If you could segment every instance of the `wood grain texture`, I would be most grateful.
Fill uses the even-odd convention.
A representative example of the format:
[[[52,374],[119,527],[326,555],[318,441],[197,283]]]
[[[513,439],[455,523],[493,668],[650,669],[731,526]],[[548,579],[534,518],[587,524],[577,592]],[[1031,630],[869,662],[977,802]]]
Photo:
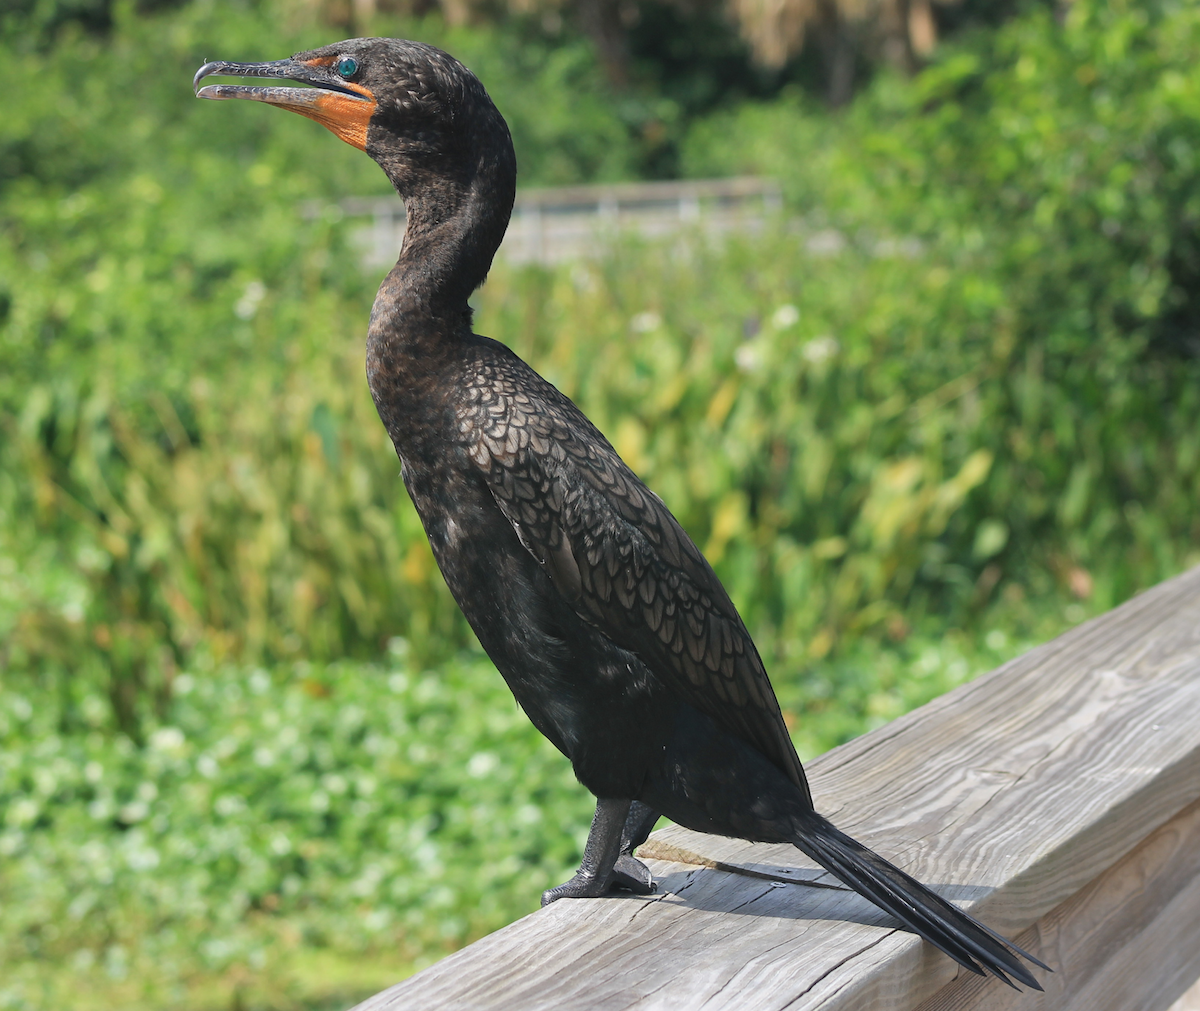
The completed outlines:
[[[1059,1003],[985,982],[973,1004],[927,1003],[926,1007],[1064,1008],[1165,1008],[1197,974],[1195,911],[1200,911],[1200,828],[1193,805],[1200,797],[1200,567],[1154,589],[979,679],[809,764],[817,810],[867,844],[1063,971],[1044,979]],[[914,1009],[930,1001],[966,1000],[973,978],[956,981],[961,970],[932,947],[893,927],[885,914],[836,883],[791,847],[753,844],[697,834],[672,826],[656,832],[644,848],[660,886],[657,896],[564,901],[526,917],[360,1005],[358,1011],[392,1008],[653,1009]],[[1111,1003],[1121,993],[1135,1003]]]
[[[1057,971],[1044,979],[1046,993],[1019,995],[961,977],[916,1009],[922,1011],[1009,1011],[1164,1011],[1200,974],[1200,804],[1194,803],[1154,832],[1120,860],[1018,938],[1016,943],[1040,949]]]

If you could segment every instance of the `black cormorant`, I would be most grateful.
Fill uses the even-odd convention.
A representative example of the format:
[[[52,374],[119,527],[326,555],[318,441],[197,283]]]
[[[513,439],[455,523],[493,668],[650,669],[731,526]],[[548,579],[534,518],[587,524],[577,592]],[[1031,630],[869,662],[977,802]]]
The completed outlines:
[[[309,116],[376,160],[405,201],[408,227],[398,262],[384,280],[370,316],[366,358],[370,391],[402,463],[402,474],[447,584],[488,654],[534,724],[571,761],[579,781],[599,799],[580,870],[571,880],[544,893],[543,904],[563,897],[598,896],[618,886],[645,894],[654,888],[650,873],[633,855],[660,813],[693,830],[768,842],[790,842],[966,968],[1041,989],[1018,957],[1043,965],[843,833],[815,812],[808,784],[756,647],[714,571],[660,499],[646,488],[575,405],[503,345],[473,333],[468,297],[483,282],[506,229],[515,194],[516,163],[508,126],[475,76],[451,56],[426,44],[380,38],[350,40],[265,64],[206,63],[194,83],[213,74],[289,80],[311,87],[208,85],[197,91],[201,98],[258,100]]]

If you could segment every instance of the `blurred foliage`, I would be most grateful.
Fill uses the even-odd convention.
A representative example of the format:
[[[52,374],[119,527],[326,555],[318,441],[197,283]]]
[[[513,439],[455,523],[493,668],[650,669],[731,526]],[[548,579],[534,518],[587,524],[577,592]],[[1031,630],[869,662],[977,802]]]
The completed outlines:
[[[846,104],[883,67],[910,75],[928,60],[942,40],[953,40],[995,25],[1033,7],[1062,9],[1063,0],[784,0],[769,5],[750,0],[322,0],[234,0],[239,7],[255,11],[262,24],[293,35],[319,34],[322,40],[406,31],[428,39],[446,34],[440,23],[453,26],[454,52],[471,57],[503,53],[503,61],[490,60],[486,76],[494,90],[505,91],[501,80],[511,67],[524,77],[552,83],[542,69],[549,61],[571,72],[565,84],[578,103],[584,96],[577,73],[583,66],[608,84],[612,100],[603,112],[618,129],[620,152],[639,176],[674,178],[680,173],[680,148],[694,120],[752,99],[771,99],[785,89],[798,89],[833,108]],[[51,49],[64,30],[82,30],[99,39],[133,17],[185,7],[193,0],[9,0],[0,10],[0,31],[20,31],[26,45],[38,50]],[[575,117],[590,120],[592,111],[584,100]]]
[[[927,615],[960,626],[1029,596],[1072,595],[1102,609],[1181,567],[1198,542],[1197,360],[1183,355],[1193,337],[1198,10],[1077,6],[1065,28],[1034,15],[932,68],[912,85],[884,81],[847,120],[832,124],[787,101],[721,118],[693,135],[693,167],[777,170],[806,222],[748,242],[668,251],[625,243],[592,262],[558,270],[500,268],[480,297],[480,326],[530,359],[592,416],[707,550],[782,683],[856,638],[899,637]],[[197,104],[183,83],[202,52],[262,56],[258,15],[199,5],[166,20],[131,19],[109,47],[79,37],[37,57],[11,40],[0,73],[18,100],[1,127],[4,322],[0,334],[0,424],[3,428],[0,618],[5,665],[53,685],[82,677],[104,686],[119,726],[137,739],[144,716],[166,717],[173,673],[201,647],[220,661],[376,657],[390,635],[405,634],[423,663],[448,655],[471,640],[437,573],[359,374],[362,324],[372,289],[335,215],[298,213],[305,199],[381,188],[375,166],[300,119],[253,106]],[[581,176],[587,159],[563,154],[606,146],[604,120],[583,120],[569,144],[550,129],[523,156],[552,178],[560,156]],[[496,90],[519,135],[544,89],[557,88],[566,129],[566,88],[508,70]],[[174,87],[161,82],[163,64],[180,67]]]
[[[1191,4],[1077,4],[1061,27],[1045,12],[1028,16],[939,61],[913,83],[884,80],[841,121],[815,117],[796,99],[744,107],[713,118],[692,132],[684,161],[690,175],[758,173],[781,177],[799,205],[832,218],[849,231],[889,231],[920,243],[920,259],[941,258],[953,273],[999,286],[1021,343],[1038,342],[1065,366],[1096,362],[1119,348],[1133,362],[1148,345],[1194,358],[1200,355],[1200,305],[1196,227],[1200,204],[1195,185],[1200,156],[1200,81],[1193,67],[1200,42],[1200,15]]]
[[[197,666],[177,679],[171,723],[156,726],[143,749],[102,734],[107,705],[85,690],[79,699],[91,733],[60,734],[54,705],[16,691],[0,691],[0,960],[0,1009],[40,1006],[290,1007],[324,1002],[340,1008],[395,981],[398,975],[506,922],[515,910],[535,908],[541,890],[571,876],[592,806],[558,753],[533,730],[490,663],[470,656],[422,673],[406,661],[405,642],[396,639],[392,658],[382,666],[300,664],[274,672]],[[306,978],[298,963],[323,951],[328,961],[380,959],[370,978]]]
[[[821,308],[812,332],[827,331],[865,371],[842,407],[864,412],[863,390],[876,413],[861,429],[881,446],[858,501],[893,492],[897,520],[931,473],[948,475],[981,452],[989,462],[985,479],[940,535],[915,539],[902,563],[861,563],[919,594],[936,567],[962,566],[979,591],[1017,573],[1044,574],[1112,603],[1196,556],[1200,428],[1196,424],[1200,346],[1196,233],[1200,160],[1200,10],[1193,5],[1077,4],[1062,27],[1040,14],[1018,21],[934,66],[910,85],[884,81],[839,124],[813,117],[796,101],[747,108],[695,130],[688,157],[693,174],[747,170],[779,175],[807,214],[808,248],[859,260],[835,280],[805,273],[800,311]],[[875,545],[902,545],[892,533],[914,530],[910,519],[875,525]],[[828,315],[837,287],[848,289],[841,320]],[[837,430],[831,414],[819,430]],[[903,416],[902,430],[886,422]]]
[[[481,659],[436,570],[361,376],[362,339],[374,286],[332,199],[387,191],[377,167],[306,120],[254,105],[194,102],[189,77],[204,58],[268,59],[329,40],[311,27],[282,28],[261,10],[203,2],[153,18],[120,6],[103,42],[66,24],[46,48],[30,44],[30,21],[8,18],[0,46],[0,82],[11,97],[0,130],[0,946],[0,1007],[62,1006],[46,975],[160,1005],[271,1006],[251,982],[263,978],[300,1002],[324,991],[302,975],[317,956],[417,961],[502,923],[569,867],[587,823],[587,800]],[[751,241],[612,246],[589,262],[554,269],[499,267],[477,298],[480,330],[507,342],[578,402],[674,511],[713,561],[766,656],[799,747],[808,756],[879,723],[1200,558],[1200,377],[1196,179],[1200,149],[1200,6],[1077,2],[1062,26],[1038,11],[943,54],[912,82],[885,77],[836,121],[791,93],[689,126],[684,158],[691,174],[775,174],[789,195],[789,219]],[[622,178],[646,161],[588,49],[429,20],[379,26],[446,46],[479,72],[513,125],[524,184]]]

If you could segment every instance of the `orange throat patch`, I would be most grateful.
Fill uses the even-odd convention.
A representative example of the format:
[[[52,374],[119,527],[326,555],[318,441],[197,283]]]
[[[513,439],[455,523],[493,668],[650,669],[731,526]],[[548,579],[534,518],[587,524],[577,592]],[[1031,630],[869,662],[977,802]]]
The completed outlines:
[[[370,120],[375,111],[376,105],[371,94],[362,88],[364,94],[370,101],[357,100],[335,92],[329,92],[310,105],[302,106],[293,106],[292,110],[312,119],[324,126],[345,142],[365,152]]]

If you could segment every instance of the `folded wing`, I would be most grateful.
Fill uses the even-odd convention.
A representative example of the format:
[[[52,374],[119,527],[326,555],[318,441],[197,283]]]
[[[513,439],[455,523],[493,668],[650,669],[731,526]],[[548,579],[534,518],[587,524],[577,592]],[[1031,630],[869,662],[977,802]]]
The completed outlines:
[[[548,383],[535,406],[529,396],[527,380],[506,390],[493,373],[477,389],[467,450],[483,473],[494,498],[527,550],[544,566],[553,584],[578,613],[621,647],[637,654],[670,689],[723,727],[759,749],[807,792],[805,777],[757,650],[716,574],[664,504],[642,484],[590,422]]]

